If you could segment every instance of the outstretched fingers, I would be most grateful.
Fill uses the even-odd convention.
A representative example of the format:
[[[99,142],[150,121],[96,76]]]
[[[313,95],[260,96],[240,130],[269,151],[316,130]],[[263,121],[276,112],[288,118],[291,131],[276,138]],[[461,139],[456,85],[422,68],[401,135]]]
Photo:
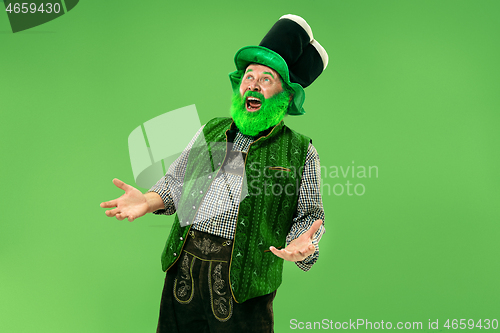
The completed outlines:
[[[110,201],[104,202],[103,201],[100,205],[100,207],[104,208],[108,208],[117,207],[117,200],[115,199]]]
[[[273,245],[269,248],[272,253],[281,258],[288,261],[301,261],[305,259],[307,257],[314,253],[315,249],[314,245],[310,244],[309,245],[301,249],[296,249],[292,250],[286,249],[288,248],[278,250]]]
[[[116,209],[108,210],[104,213],[109,217],[113,217],[120,213],[120,210],[118,208],[114,208]]]
[[[116,178],[114,178],[113,181],[114,185],[121,189],[125,191],[129,190],[131,186]]]
[[[105,208],[115,208],[106,211],[105,214],[109,217],[116,217],[116,219],[121,220],[127,219],[131,222],[147,213],[148,209],[148,204],[147,199],[140,191],[118,179],[113,179],[113,184],[124,191],[125,193],[116,199],[100,203],[100,207]]]
[[[108,201],[104,202],[103,201],[100,205],[101,208],[108,208],[117,207],[118,205],[118,199]],[[114,180],[113,178],[113,183],[118,187],[124,190],[126,190],[126,188],[130,185],[128,185],[122,181],[116,178]],[[109,216],[113,216],[117,214],[116,213],[112,215],[108,215],[108,211],[105,213]]]
[[[285,258],[285,249],[279,250],[273,246],[270,246],[270,251],[277,256],[283,259],[287,260],[289,260]]]

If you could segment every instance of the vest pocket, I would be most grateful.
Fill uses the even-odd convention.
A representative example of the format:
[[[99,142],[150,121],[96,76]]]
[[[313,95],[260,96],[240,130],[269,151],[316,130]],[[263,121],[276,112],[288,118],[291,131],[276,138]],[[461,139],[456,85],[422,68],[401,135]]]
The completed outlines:
[[[289,172],[293,171],[291,169],[279,166],[270,167],[272,166],[268,167],[269,170],[274,170],[285,171]]]

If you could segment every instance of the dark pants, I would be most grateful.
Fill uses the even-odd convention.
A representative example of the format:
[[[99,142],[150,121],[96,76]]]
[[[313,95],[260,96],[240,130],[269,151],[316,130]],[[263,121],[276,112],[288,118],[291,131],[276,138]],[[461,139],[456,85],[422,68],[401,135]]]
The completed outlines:
[[[209,332],[224,333],[238,333],[253,332],[266,333],[273,332],[273,314],[272,303],[276,292],[250,299],[242,303],[237,303],[232,296],[229,284],[229,265],[232,246],[231,240],[224,239],[213,235],[197,231],[191,231],[184,248],[176,264],[167,272],[161,302],[157,333]]]

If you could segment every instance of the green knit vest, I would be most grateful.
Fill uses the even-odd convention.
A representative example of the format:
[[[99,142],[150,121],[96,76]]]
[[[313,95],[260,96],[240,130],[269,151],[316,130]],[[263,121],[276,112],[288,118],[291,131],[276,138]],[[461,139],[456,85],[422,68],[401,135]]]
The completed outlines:
[[[286,237],[290,229],[296,211],[303,168],[310,139],[288,128],[282,121],[251,144],[246,155],[245,167],[248,189],[248,194],[240,204],[238,214],[236,230],[234,235],[229,277],[232,292],[235,300],[240,303],[252,298],[270,293],[277,289],[282,281],[283,260],[268,250],[271,245],[280,248],[286,246]],[[181,218],[184,222],[194,220],[198,209],[197,205],[201,203],[206,192],[198,189],[207,189],[212,181],[221,170],[217,163],[212,163],[217,155],[228,158],[226,144],[234,140],[237,130],[231,118],[216,118],[208,121],[190,153],[185,174],[195,176],[184,181],[183,192],[178,207],[186,207],[194,209],[184,209]],[[191,226],[181,227],[178,212],[162,254],[162,267],[165,272],[178,260]],[[196,163],[197,160],[211,161],[208,163]]]

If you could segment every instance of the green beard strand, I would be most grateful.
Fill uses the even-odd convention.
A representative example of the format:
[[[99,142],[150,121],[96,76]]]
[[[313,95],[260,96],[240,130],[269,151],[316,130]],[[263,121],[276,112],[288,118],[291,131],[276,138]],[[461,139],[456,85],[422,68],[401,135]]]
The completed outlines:
[[[264,99],[264,96],[258,92],[252,91],[245,92],[243,98],[238,91],[233,94],[231,109],[231,115],[236,125],[241,132],[246,135],[255,136],[265,130],[278,124],[283,119],[288,107],[290,99],[290,93],[285,90],[268,99]],[[258,97],[262,101],[261,108],[255,112],[248,112],[245,107],[245,101],[248,96]]]

